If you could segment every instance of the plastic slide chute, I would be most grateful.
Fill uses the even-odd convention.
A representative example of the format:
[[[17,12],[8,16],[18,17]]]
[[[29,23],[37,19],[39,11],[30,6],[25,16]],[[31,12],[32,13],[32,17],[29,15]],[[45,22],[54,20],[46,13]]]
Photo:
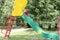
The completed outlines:
[[[47,38],[51,38],[55,40],[58,40],[58,34],[50,33],[45,32],[39,25],[38,27],[38,24],[29,17],[24,14],[23,13],[22,17],[33,29],[34,30],[41,36]]]

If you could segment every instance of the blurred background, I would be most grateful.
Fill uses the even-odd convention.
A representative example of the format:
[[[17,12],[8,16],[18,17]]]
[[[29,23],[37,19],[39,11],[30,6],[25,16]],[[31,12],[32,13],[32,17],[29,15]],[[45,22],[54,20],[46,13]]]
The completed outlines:
[[[45,30],[56,31],[57,29],[57,17],[60,16],[60,0],[28,0],[28,5],[27,3],[26,9],[28,12],[30,17],[40,25],[38,26],[40,26]],[[1,28],[4,24],[4,21],[6,21],[6,16],[11,14],[12,13],[13,3],[14,5],[14,0],[0,0],[0,30]],[[26,24],[28,23],[26,22],[20,17],[16,17],[14,22],[15,22],[13,26],[13,29],[16,29],[17,27],[17,29],[22,27],[25,28],[31,28],[30,25]],[[7,19],[7,21],[8,21],[8,20]],[[44,38],[44,40],[45,40],[45,39]]]
[[[34,20],[40,25],[42,26],[42,28],[46,29],[44,28],[51,30],[51,29],[54,30],[52,29],[57,30],[54,28],[57,28],[56,24],[57,26],[57,16],[59,16],[60,14],[60,0],[28,0],[28,3],[26,9],[28,12],[30,17]],[[1,27],[4,23],[3,20],[4,22],[8,13],[10,15],[11,14],[14,2],[14,0],[0,0],[0,25]],[[16,17],[14,26],[12,27],[14,28],[27,27],[30,25],[27,25],[27,22],[21,20],[23,19],[20,17]],[[17,26],[19,27],[16,27]]]

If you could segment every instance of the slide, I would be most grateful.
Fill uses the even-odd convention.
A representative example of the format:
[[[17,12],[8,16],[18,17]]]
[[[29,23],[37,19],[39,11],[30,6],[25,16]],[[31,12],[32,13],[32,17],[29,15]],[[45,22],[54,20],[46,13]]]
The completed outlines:
[[[38,24],[29,17],[23,13],[24,10],[28,2],[28,0],[14,0],[14,3],[12,12],[12,16],[19,16],[23,18],[33,29],[34,30],[41,36],[45,38],[51,38],[55,40],[58,40],[58,34],[50,33],[45,32],[42,28],[41,29],[39,25],[38,27]]]
[[[34,30],[41,36],[45,38],[51,38],[55,40],[58,40],[58,34],[50,33],[45,32],[42,28],[41,29],[39,25],[38,27],[38,24],[29,17],[24,14],[23,13],[22,17],[33,29]]]

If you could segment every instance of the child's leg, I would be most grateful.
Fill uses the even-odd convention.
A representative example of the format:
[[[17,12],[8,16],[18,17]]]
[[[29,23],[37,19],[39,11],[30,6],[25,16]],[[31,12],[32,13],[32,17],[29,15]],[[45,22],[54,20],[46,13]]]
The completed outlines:
[[[10,24],[8,27],[8,32],[7,36],[9,37],[12,29],[12,26]]]
[[[8,38],[9,38],[11,31],[10,29],[8,32],[8,36],[7,34]]]
[[[8,31],[7,29],[4,37],[4,39],[6,39]]]

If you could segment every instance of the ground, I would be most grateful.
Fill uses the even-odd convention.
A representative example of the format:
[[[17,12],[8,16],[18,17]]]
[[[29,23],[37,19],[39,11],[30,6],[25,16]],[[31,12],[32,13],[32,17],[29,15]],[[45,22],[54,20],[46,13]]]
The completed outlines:
[[[36,32],[31,29],[26,29],[22,28],[20,29],[13,29],[10,36],[7,40],[49,40],[51,39],[47,39],[39,36],[39,34],[38,36]],[[4,35],[0,33],[0,40],[2,40]]]

